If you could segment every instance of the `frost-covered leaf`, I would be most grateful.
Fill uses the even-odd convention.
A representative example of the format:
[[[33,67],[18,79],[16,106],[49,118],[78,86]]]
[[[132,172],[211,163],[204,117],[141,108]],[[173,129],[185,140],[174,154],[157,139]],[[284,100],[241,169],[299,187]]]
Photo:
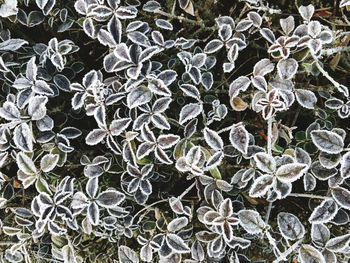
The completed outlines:
[[[182,84],[180,87],[180,88],[187,96],[197,99],[195,100],[200,100],[200,93],[198,89],[193,85],[189,84]]]
[[[171,134],[161,134],[157,139],[158,146],[162,148],[163,149],[168,149],[175,145],[179,140],[180,138],[180,136]]]
[[[219,150],[223,148],[224,144],[223,145],[223,141],[217,132],[214,131],[208,128],[205,128],[203,131],[204,137],[206,142],[211,148],[215,150]]]
[[[265,58],[259,61],[254,65],[253,74],[255,76],[264,76],[269,73],[273,71],[275,66],[274,65],[269,59]]]
[[[57,154],[45,154],[47,155],[43,156],[40,162],[40,167],[43,172],[48,172],[52,170],[53,170],[57,163],[59,159],[59,155]]]
[[[198,261],[204,261],[205,257],[204,250],[201,244],[197,239],[196,241],[194,241],[191,247],[191,252],[192,258]]]
[[[207,90],[211,89],[212,86],[214,82],[213,78],[213,74],[210,72],[205,72],[202,74],[201,81],[205,89]]]
[[[295,59],[291,58],[287,58],[289,59],[282,59],[278,62],[277,67],[278,74],[281,79],[286,80],[292,79],[296,73],[298,68],[298,63]]]
[[[166,241],[169,247],[178,253],[186,253],[190,252],[190,248],[188,246],[184,241],[184,240],[177,235],[175,234],[168,233],[166,236]]]
[[[266,174],[267,175],[263,175],[254,180],[254,181],[249,191],[249,196],[253,198],[258,198],[263,197],[272,186],[274,181],[272,175]]]
[[[262,23],[262,19],[260,15],[256,12],[252,11],[250,12],[249,12],[247,16],[248,16],[249,20],[252,21],[254,26],[258,28],[260,27]]]
[[[0,43],[0,50],[3,51],[13,51],[17,50],[23,46],[23,45],[28,44],[28,42],[22,39],[9,39]]]
[[[307,165],[303,164],[295,163],[291,163],[280,166],[277,170],[276,173],[277,178],[282,182],[288,183],[289,182],[293,182],[297,180],[305,173],[307,169]]]
[[[189,120],[193,119],[194,118],[200,114],[202,112],[203,108],[202,104],[189,103],[183,107],[182,108],[180,112],[179,123],[182,125]]]
[[[342,187],[337,187],[332,189],[332,195],[334,199],[340,206],[340,207],[345,209],[350,210],[350,191]]]
[[[129,52],[129,50],[126,44],[125,43],[121,43],[117,45],[114,50],[114,53],[116,57],[123,61],[126,61],[131,62],[131,58]]]
[[[134,31],[129,33],[128,32],[127,36],[130,40],[136,44],[137,44],[144,47],[149,47],[151,45],[149,40],[147,36],[144,34],[138,31]]]
[[[350,152],[347,152],[347,153],[343,155],[341,162],[340,173],[343,178],[349,178],[350,176]]]
[[[350,6],[350,0],[341,0],[339,6],[340,8],[348,6]]]
[[[223,42],[217,39],[215,39],[211,40],[208,44],[207,43],[204,49],[204,52],[208,54],[214,53],[223,47]]]
[[[305,232],[305,229],[298,218],[294,215],[290,213],[280,212],[277,217],[277,221],[278,225],[280,231],[284,237],[291,240],[300,239],[304,236]]]
[[[243,154],[247,154],[248,150],[249,140],[249,134],[245,127],[241,125],[237,125],[239,126],[235,126],[230,130],[229,139],[232,145],[239,151]]]
[[[237,24],[236,29],[237,32],[242,32],[248,30],[254,23],[253,21],[249,20],[242,20]]]
[[[19,152],[16,157],[16,162],[17,164],[19,169],[26,174],[33,175],[37,173],[37,170],[33,161],[27,155],[22,152]]]
[[[20,112],[15,105],[15,104],[9,101],[5,101],[0,109],[0,117],[4,118],[5,119],[10,121],[19,119],[20,117]]]
[[[260,34],[267,40],[272,44],[274,44],[275,40],[276,41],[274,33],[268,28],[263,28],[260,30]]]
[[[313,130],[311,133],[311,137],[314,144],[322,151],[332,154],[340,153],[343,149],[344,145],[343,138],[338,134],[334,132],[325,130]]]
[[[14,129],[14,135],[13,139],[17,147],[21,150],[25,152],[32,152],[33,150],[33,137],[32,132],[27,123],[23,123],[19,125]]]
[[[319,246],[323,247],[330,238],[330,232],[327,226],[323,224],[312,224],[311,233],[312,241],[318,246]]]
[[[43,118],[46,114],[46,104],[48,100],[49,99],[45,96],[35,96],[29,99],[28,108],[28,113],[32,118],[32,120],[39,120]]]
[[[316,104],[317,100],[317,99],[314,93],[311,91],[303,89],[296,89],[295,92],[296,98],[300,105],[308,109],[314,109],[314,105]]]
[[[99,143],[104,139],[107,134],[107,132],[105,130],[101,129],[94,129],[87,135],[86,140],[86,144],[89,145],[95,145]]]
[[[114,120],[113,120],[110,126],[110,131],[113,136],[117,136],[121,134],[127,128],[131,122],[131,119],[129,118],[120,118],[122,119]]]
[[[230,98],[237,97],[239,93],[239,92],[244,91],[242,92],[246,91],[249,86],[251,82],[249,78],[245,76],[240,76],[231,83],[229,88],[229,92]]]
[[[98,205],[107,208],[112,208],[118,205],[124,200],[125,196],[124,194],[116,190],[112,189],[109,189],[104,191],[99,194],[96,201]]]
[[[135,251],[134,251],[130,248],[126,246],[122,245],[118,247],[118,255],[120,263],[139,263],[139,259]]]
[[[349,245],[350,241],[350,234],[344,234],[346,235],[339,236],[331,239],[327,242],[325,247],[329,250],[335,252],[340,252],[346,248]]]
[[[307,5],[309,6],[300,6],[298,10],[299,10],[299,12],[303,18],[304,20],[309,21],[312,17],[314,13],[315,9],[313,5],[311,4]]]
[[[254,159],[256,163],[258,168],[262,171],[268,173],[273,173],[276,169],[276,163],[273,157],[269,155],[264,152],[260,152],[254,155]]]
[[[313,246],[305,244],[303,244],[299,249],[299,259],[301,263],[326,263],[324,258],[320,251],[313,247]]]
[[[157,26],[163,29],[172,31],[173,30],[173,26],[169,21],[162,19],[157,19],[155,22]]]
[[[185,216],[173,219],[171,222],[170,221],[167,227],[168,231],[170,231],[174,232],[178,231],[188,225],[188,221],[187,217],[183,217]]]
[[[257,211],[251,210],[242,210],[238,212],[239,223],[248,233],[253,234],[261,233],[264,229],[266,226],[260,215]]]
[[[127,99],[127,103],[129,108],[134,108],[147,103],[151,100],[152,96],[152,95],[151,91],[144,86],[140,86],[135,88],[128,94]]]
[[[336,203],[332,200],[324,200],[321,204],[316,207],[310,217],[309,220],[312,224],[317,223],[317,224],[322,223],[326,223],[333,219],[336,214],[338,210],[338,207]]]
[[[292,16],[288,16],[288,17],[284,19],[280,19],[280,23],[283,31],[284,31],[285,35],[289,35],[294,29],[295,25],[294,17]]]

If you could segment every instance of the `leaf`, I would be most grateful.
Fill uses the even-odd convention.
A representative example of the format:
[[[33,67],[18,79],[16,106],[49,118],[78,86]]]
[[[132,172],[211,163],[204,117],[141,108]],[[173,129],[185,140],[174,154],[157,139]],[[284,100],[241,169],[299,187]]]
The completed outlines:
[[[168,231],[170,231],[174,232],[178,231],[188,225],[188,221],[187,217],[181,216],[183,217],[176,218],[171,221],[167,226]]]
[[[120,118],[122,119],[114,120],[113,120],[110,126],[110,131],[113,136],[117,136],[121,134],[127,128],[131,122],[131,119],[129,118]]]
[[[195,240],[192,245],[191,248],[191,254],[193,259],[199,261],[204,261],[205,257],[204,250],[201,244],[198,240]]]
[[[338,207],[336,203],[332,200],[324,200],[322,203],[315,208],[309,219],[309,222],[313,224],[316,223],[326,223],[330,221],[334,218],[338,211]]]
[[[284,19],[280,19],[280,23],[283,31],[284,31],[285,35],[289,35],[294,29],[295,25],[294,17],[292,16],[288,16],[288,17]]]
[[[254,155],[254,159],[258,168],[262,171],[268,173],[273,173],[276,169],[276,163],[273,157],[269,155],[264,152],[259,152]]]
[[[200,93],[198,89],[193,85],[189,84],[182,84],[180,87],[181,90],[188,96],[194,98],[199,101],[200,99]]]
[[[118,251],[118,255],[120,263],[139,263],[139,259],[135,251],[126,246],[122,245],[123,246],[119,246]]]
[[[341,162],[340,173],[343,178],[349,178],[350,176],[350,152],[347,152],[347,153],[343,155]]]
[[[230,130],[229,139],[232,145],[239,151],[243,154],[247,154],[248,150],[249,140],[249,134],[248,132],[243,125],[237,125],[239,126],[235,126]]]
[[[249,191],[249,196],[253,198],[258,198],[263,197],[272,186],[274,181],[273,178],[275,178],[271,175],[268,174],[260,176],[256,179],[255,179]]]
[[[241,91],[246,91],[249,86],[251,82],[249,78],[245,76],[240,76],[231,83],[229,88],[229,92],[230,98],[237,97]]]
[[[297,180],[305,173],[307,169],[307,165],[303,164],[294,163],[291,163],[280,166],[277,170],[276,175],[279,180],[284,183],[293,182]]]
[[[57,164],[59,159],[59,155],[57,154],[47,154],[41,158],[40,167],[43,172],[48,172],[54,169],[54,168]]]
[[[242,32],[247,30],[252,26],[254,22],[250,20],[241,20],[236,26],[236,31],[238,32]]]
[[[282,235],[286,238],[291,240],[302,239],[305,234],[305,229],[298,218],[294,215],[290,213],[280,212],[277,217],[277,221],[279,229]]]
[[[312,17],[314,13],[315,8],[314,7],[312,4],[307,5],[309,6],[300,6],[298,9],[299,13],[300,13],[304,20],[309,21]]]
[[[316,104],[317,100],[317,99],[314,93],[311,91],[303,89],[296,89],[295,92],[296,98],[300,105],[308,109],[314,109],[314,105]]]
[[[282,59],[278,62],[277,67],[278,74],[281,79],[286,80],[292,79],[296,73],[298,68],[298,63],[295,59],[291,58],[287,58],[289,59]]]
[[[173,30],[173,26],[169,21],[162,19],[157,19],[155,22],[157,26],[163,29],[172,31]]]
[[[166,236],[166,241],[169,247],[178,253],[188,253],[190,252],[190,248],[188,246],[184,241],[184,240],[177,235],[175,234],[168,233]]]
[[[15,128],[13,133],[14,135],[13,139],[17,147],[21,150],[25,152],[32,152],[33,150],[33,137],[32,132],[27,123],[22,123]]]
[[[49,99],[45,96],[35,96],[29,99],[28,108],[28,114],[31,116],[32,120],[39,120],[43,118],[46,114],[46,104],[48,100]]]
[[[138,31],[135,31],[128,33],[127,36],[132,42],[141,46],[145,47],[149,47],[151,45],[149,40],[147,36],[144,34]]]
[[[219,135],[214,131],[208,128],[206,128],[203,130],[204,138],[206,142],[212,149],[217,150],[221,150],[223,147],[224,146],[223,141]]]
[[[274,65],[268,58],[264,58],[259,61],[254,65],[253,74],[255,76],[264,76],[269,73],[273,71],[275,66]]]
[[[23,45],[28,44],[28,42],[24,40],[20,39],[9,39],[0,43],[0,50],[3,51],[13,51],[17,50],[23,46]]]
[[[350,191],[344,188],[341,187],[337,187],[332,189],[332,195],[335,200],[340,206],[340,207],[345,209],[350,210]]]
[[[18,120],[20,117],[20,112],[15,105],[15,104],[9,101],[5,101],[0,109],[0,117],[1,117],[9,121],[16,120]]]
[[[73,246],[72,246],[68,244],[63,247],[62,250],[63,261],[69,263],[77,263],[78,261],[76,259],[75,252]]]
[[[56,84],[58,88],[66,92],[70,92],[71,90],[70,86],[71,84],[69,79],[65,76],[61,74],[58,74],[54,76],[53,80],[55,84]]]
[[[114,53],[116,57],[123,61],[127,61],[130,62],[132,61],[130,55],[129,50],[126,44],[125,43],[121,43],[117,45],[114,50]]]
[[[216,52],[224,46],[222,45],[224,45],[222,41],[218,39],[214,39],[212,40],[208,43],[206,45],[204,49],[204,52],[207,54],[215,53]]]
[[[129,108],[131,109],[147,103],[151,100],[152,96],[152,95],[151,91],[144,86],[140,86],[135,88],[128,94],[127,99],[127,103]]]
[[[98,196],[96,201],[98,205],[107,208],[111,208],[115,207],[121,203],[125,198],[125,195],[122,193],[116,190],[112,189],[108,189],[108,190],[101,192]]]
[[[343,149],[344,145],[343,138],[338,134],[337,133],[325,130],[313,130],[311,133],[311,138],[313,142],[317,147],[319,149],[322,151],[333,154],[340,153]]]
[[[200,114],[202,112],[203,108],[202,104],[189,103],[183,107],[182,108],[180,112],[179,123],[182,125],[189,120],[193,119],[194,118]]]
[[[344,234],[346,235],[339,236],[331,239],[327,242],[325,247],[329,250],[335,252],[340,252],[345,249],[349,245],[350,241],[350,234]]]
[[[262,23],[262,19],[260,15],[256,12],[252,11],[250,12],[249,12],[247,16],[248,16],[249,20],[252,21],[254,26],[258,28],[260,27]]]
[[[311,233],[312,241],[318,246],[319,246],[323,247],[329,239],[330,237],[330,232],[327,226],[323,224],[312,224]]]
[[[238,212],[239,223],[248,233],[253,234],[257,234],[262,232],[266,226],[260,215],[257,211],[251,210],[242,210]]]
[[[19,152],[16,157],[16,162],[18,166],[19,169],[24,173],[30,175],[35,175],[37,172],[37,170],[33,161],[27,155],[22,152]]]
[[[339,5],[340,8],[345,7],[350,5],[350,0],[341,0],[340,4]]]
[[[95,145],[101,142],[105,137],[107,133],[105,130],[101,129],[93,129],[87,136],[85,141],[87,145]]]
[[[273,32],[268,28],[264,28],[260,29],[260,34],[267,40],[272,44],[274,44],[274,43],[276,40]]]
[[[311,245],[303,244],[299,249],[299,259],[301,263],[326,263],[324,258],[320,251],[319,251],[312,246]]]
[[[163,149],[168,149],[175,145],[180,139],[180,136],[171,134],[161,134],[157,139],[158,146]]]

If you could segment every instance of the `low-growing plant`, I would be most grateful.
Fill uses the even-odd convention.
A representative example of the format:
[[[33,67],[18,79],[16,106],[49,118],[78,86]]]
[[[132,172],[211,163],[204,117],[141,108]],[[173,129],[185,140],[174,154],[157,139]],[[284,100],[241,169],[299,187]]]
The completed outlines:
[[[0,78],[1,82],[0,129],[0,262],[119,262],[123,263],[152,262],[230,262],[235,263],[258,262],[344,263],[350,260],[350,145],[349,135],[350,98],[348,89],[350,66],[349,53],[350,1],[314,1],[310,4],[299,1],[249,0],[234,1],[216,0],[168,0],[164,1],[118,0],[2,0],[0,8]]]

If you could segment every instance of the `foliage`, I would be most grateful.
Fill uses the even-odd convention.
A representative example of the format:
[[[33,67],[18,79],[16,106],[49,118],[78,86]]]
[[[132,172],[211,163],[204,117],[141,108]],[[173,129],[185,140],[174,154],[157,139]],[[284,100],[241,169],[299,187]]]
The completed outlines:
[[[350,207],[350,156],[349,135],[350,97],[346,81],[350,66],[348,56],[350,1],[343,0],[336,6],[326,7],[320,2],[297,6],[254,0],[231,1],[229,9],[222,1],[171,0],[167,1],[111,0],[85,0],[67,1],[45,0],[5,0],[0,2],[0,77],[2,85],[0,111],[0,262],[187,262],[273,262],[332,263],[350,261],[349,211]],[[208,14],[209,5],[219,6]]]

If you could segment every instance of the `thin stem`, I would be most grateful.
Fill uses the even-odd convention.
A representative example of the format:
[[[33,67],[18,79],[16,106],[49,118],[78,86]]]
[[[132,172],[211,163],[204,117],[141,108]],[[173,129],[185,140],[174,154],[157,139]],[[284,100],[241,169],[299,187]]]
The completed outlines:
[[[340,86],[340,84],[336,81],[329,75],[327,71],[325,71],[321,65],[319,63],[319,59],[313,54],[311,54],[314,60],[315,60],[316,66],[320,72],[321,72],[323,76],[327,78],[336,88],[339,88]]]
[[[203,21],[198,21],[191,19],[189,19],[185,17],[179,16],[172,14],[170,14],[160,10],[155,10],[154,12],[155,14],[159,14],[163,16],[165,16],[172,19],[176,19],[180,21],[184,21],[192,24],[197,25],[203,28],[205,27],[205,25]]]
[[[268,120],[268,124],[267,139],[267,150],[268,154],[272,156],[272,123],[273,121],[271,116]]]
[[[300,244],[303,240],[301,239],[296,242],[290,247],[280,255],[277,259],[272,262],[275,263],[279,263],[281,261],[285,261],[287,256],[292,253],[292,252],[296,250],[296,249]]]
[[[277,246],[275,239],[272,237],[269,231],[266,231],[265,233],[270,244],[272,245],[276,252],[278,257],[282,254]]]
[[[131,224],[129,225],[132,225],[134,220],[138,215],[147,210],[153,206],[160,203],[165,202],[166,202],[170,199],[168,198],[166,199],[159,200],[149,205],[144,207],[144,208],[138,211],[133,217],[131,221]]]
[[[315,199],[326,199],[324,200],[332,199],[332,197],[324,196],[309,194],[295,193],[291,193],[287,196],[296,197],[312,198]]]
[[[273,202],[269,202],[269,204],[265,219],[265,223],[268,224],[269,218],[271,213],[272,207]]]
[[[177,198],[180,200],[196,185],[196,181],[194,182]]]
[[[350,46],[339,46],[337,47],[331,48],[322,50],[321,54],[324,55],[328,56],[332,55],[336,53],[347,51],[350,51]]]

